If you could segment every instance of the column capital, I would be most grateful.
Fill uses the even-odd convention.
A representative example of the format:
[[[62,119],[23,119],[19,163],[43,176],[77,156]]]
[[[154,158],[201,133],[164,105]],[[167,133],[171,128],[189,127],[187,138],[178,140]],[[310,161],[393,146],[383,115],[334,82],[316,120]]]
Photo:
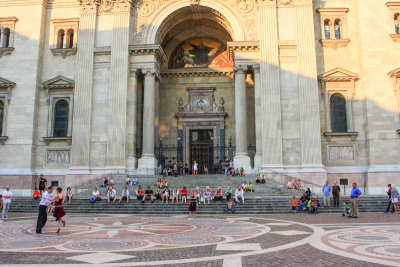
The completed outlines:
[[[114,3],[112,10],[113,13],[131,13],[133,8],[133,0],[115,0]]]
[[[235,74],[246,74],[246,73],[248,69],[247,65],[242,65],[238,64],[236,65],[235,63],[233,70]]]
[[[99,0],[77,0],[79,1],[82,8],[82,14],[95,14],[97,13],[97,9],[99,2]]]
[[[160,76],[160,72],[159,74],[158,70],[150,68],[146,68],[141,70],[142,74],[146,77],[152,77],[159,78]]]
[[[258,0],[258,4],[259,6],[270,7],[276,7],[277,5],[277,0]],[[278,0],[281,1],[283,0]],[[284,0],[286,1],[288,0]]]
[[[135,68],[130,68],[129,73],[131,77],[135,77],[133,76],[137,77],[139,73],[139,70]]]
[[[260,72],[260,65],[258,64],[251,66],[253,67],[253,71],[255,74],[259,74]]]

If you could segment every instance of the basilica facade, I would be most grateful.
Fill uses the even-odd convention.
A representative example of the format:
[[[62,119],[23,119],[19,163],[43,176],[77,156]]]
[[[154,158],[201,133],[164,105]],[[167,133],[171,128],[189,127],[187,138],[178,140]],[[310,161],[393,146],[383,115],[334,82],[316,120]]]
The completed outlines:
[[[0,0],[0,187],[10,184],[20,195],[29,194],[41,172],[51,181],[66,186],[111,173],[154,174],[161,168],[180,161],[191,167],[194,161],[218,173],[226,160],[232,159],[236,167],[243,167],[247,173],[261,173],[284,184],[289,176],[302,179],[306,185],[319,186],[326,180],[351,183],[356,182],[368,194],[382,194],[388,183],[400,183],[400,28],[400,2],[375,0],[65,0]]]

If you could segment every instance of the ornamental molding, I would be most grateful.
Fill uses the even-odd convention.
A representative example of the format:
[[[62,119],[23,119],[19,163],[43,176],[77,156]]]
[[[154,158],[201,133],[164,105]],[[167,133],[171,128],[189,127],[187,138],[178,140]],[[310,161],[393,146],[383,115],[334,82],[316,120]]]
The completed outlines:
[[[241,13],[248,13],[254,9],[255,5],[255,0],[237,0],[236,3],[236,5],[238,9]]]
[[[394,92],[396,96],[400,97],[400,93],[399,95],[400,89],[400,68],[398,68],[388,73],[388,76],[392,79],[394,88]],[[400,102],[400,99],[399,100]]]
[[[324,82],[334,82],[351,81],[355,81],[359,79],[359,75],[357,74],[341,68],[336,68],[329,71],[318,76],[319,81]]]
[[[277,4],[279,8],[280,7],[293,7],[294,5],[294,0],[278,0]]]
[[[77,48],[59,48],[61,49],[55,48],[57,49],[50,49],[54,57],[55,56],[59,56],[63,58],[64,59],[69,56],[73,56],[76,55],[77,51]]]
[[[260,42],[258,41],[240,41],[238,42],[228,42],[227,46],[228,54],[228,59],[232,61],[234,60],[234,56],[235,52],[256,52],[260,51]]]
[[[167,57],[164,52],[162,47],[158,44],[153,44],[155,45],[130,45],[129,48],[130,55],[153,55],[162,63],[166,62],[167,61]]]
[[[392,40],[392,41],[396,42],[400,42],[400,34],[390,34],[390,36]]]
[[[388,2],[385,4],[387,8],[388,7],[390,9],[400,9],[400,1],[396,1],[396,2],[395,2],[392,1]]]
[[[7,48],[0,48],[0,59],[4,56],[6,56],[11,55],[14,50],[14,48],[13,47],[9,47]]]
[[[75,85],[75,81],[65,77],[61,75],[60,75],[53,78],[42,83],[42,88],[47,90],[56,89],[74,89]]]
[[[0,93],[6,94],[5,95],[6,99],[9,104],[11,101],[11,96],[12,90],[16,85],[17,84],[6,79],[0,77]]]
[[[217,71],[206,69],[203,70],[199,69],[187,69],[189,70],[183,69],[185,70],[181,70],[175,71],[177,70],[171,70],[160,73],[163,78],[182,77],[229,77],[233,77],[233,73],[232,69],[229,69]]]
[[[338,48],[343,47],[347,47],[350,41],[350,39],[321,39],[320,41],[321,45],[325,48],[332,48],[335,50]]]
[[[85,14],[96,14],[100,15],[116,13],[121,12],[132,12],[133,4],[133,0],[78,0],[80,3],[82,8],[82,12]]]

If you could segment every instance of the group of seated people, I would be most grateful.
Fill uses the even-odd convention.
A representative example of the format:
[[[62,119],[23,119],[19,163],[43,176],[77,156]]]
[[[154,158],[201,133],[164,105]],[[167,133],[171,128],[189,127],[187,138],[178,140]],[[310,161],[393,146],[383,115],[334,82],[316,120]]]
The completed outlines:
[[[160,201],[167,204],[170,199],[172,199],[172,204],[181,202],[187,204],[188,190],[184,185],[180,191],[176,186],[172,192],[168,189],[168,184],[165,179],[159,179],[156,184],[156,189],[154,192],[149,185],[145,191],[140,184],[135,192],[137,200],[143,203],[148,199],[152,203],[155,201]],[[237,203],[244,203],[244,192],[252,192],[252,187],[251,183],[248,184],[244,182],[245,189],[242,189],[242,186],[238,186],[234,194],[231,186],[228,186],[224,193],[220,186],[213,194],[210,187],[206,187],[205,191],[201,191],[199,187],[193,190],[196,197],[199,203],[206,203],[210,204],[211,200],[215,202],[224,200],[224,196],[228,202],[231,198]],[[108,186],[106,195],[108,203],[115,203],[117,200],[117,193],[113,186]],[[131,196],[127,187],[126,186],[123,190],[119,199],[120,204],[122,200],[128,203]],[[89,202],[94,203],[101,200],[100,193],[95,187]]]
[[[239,171],[239,168],[233,169],[235,168],[228,168],[226,172],[226,175],[229,176],[229,175],[232,176],[245,176],[245,173],[243,167],[241,167]]]
[[[72,189],[69,187],[68,186],[65,196],[65,198],[63,198],[63,202],[64,204],[67,199],[69,204],[70,204],[72,199]],[[32,196],[34,200],[41,200],[41,196],[40,191],[36,188],[35,188]]]
[[[319,202],[318,200],[313,198],[311,192],[311,191],[308,187],[306,190],[300,198],[298,209],[300,211],[307,211],[311,213],[318,213]]]
[[[249,180],[248,184],[245,180],[242,184],[242,188],[244,192],[254,192],[253,186],[251,182]]]
[[[288,181],[287,186],[288,189],[292,189],[301,190],[302,188],[301,181],[299,179],[295,179],[294,182],[292,178]]]

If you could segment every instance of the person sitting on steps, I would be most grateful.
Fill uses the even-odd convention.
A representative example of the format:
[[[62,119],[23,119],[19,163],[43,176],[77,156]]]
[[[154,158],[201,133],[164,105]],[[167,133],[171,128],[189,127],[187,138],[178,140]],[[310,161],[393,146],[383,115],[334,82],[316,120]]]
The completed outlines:
[[[187,201],[187,198],[188,192],[185,186],[183,186],[183,188],[180,192],[182,204],[185,203],[186,205]]]
[[[137,200],[139,201],[143,201],[144,195],[144,193],[142,187],[139,185],[138,189],[136,191]]]
[[[263,174],[261,177],[261,184],[265,184],[265,177]]]
[[[159,186],[156,190],[155,195],[155,197],[157,201],[161,201],[162,197],[162,192],[160,187]]]
[[[162,203],[164,203],[168,204],[168,202],[170,194],[168,187],[165,187],[165,190],[163,191],[162,198]]]
[[[150,199],[152,204],[153,202],[153,190],[151,190],[150,186],[148,186],[144,194],[143,200],[142,203],[144,203],[146,199]]]
[[[110,186],[107,192],[107,199],[109,204],[112,199],[113,203],[116,201],[116,190],[112,188],[114,187],[112,186]]]
[[[128,190],[127,187],[125,187],[121,194],[121,196],[119,202],[120,203],[122,202],[120,201],[126,200],[127,204],[129,201],[129,199],[130,195]]]
[[[205,192],[203,194],[203,199],[205,204],[206,200],[208,201],[208,204],[210,204],[211,196],[211,191],[209,187],[207,185]]]
[[[173,191],[173,192],[172,205],[176,199],[176,204],[178,204],[179,200],[179,192],[176,186]]]
[[[239,175],[241,176],[245,176],[244,168],[242,166],[240,169]]]
[[[256,178],[255,184],[256,183],[260,183],[261,182],[259,174]]]

